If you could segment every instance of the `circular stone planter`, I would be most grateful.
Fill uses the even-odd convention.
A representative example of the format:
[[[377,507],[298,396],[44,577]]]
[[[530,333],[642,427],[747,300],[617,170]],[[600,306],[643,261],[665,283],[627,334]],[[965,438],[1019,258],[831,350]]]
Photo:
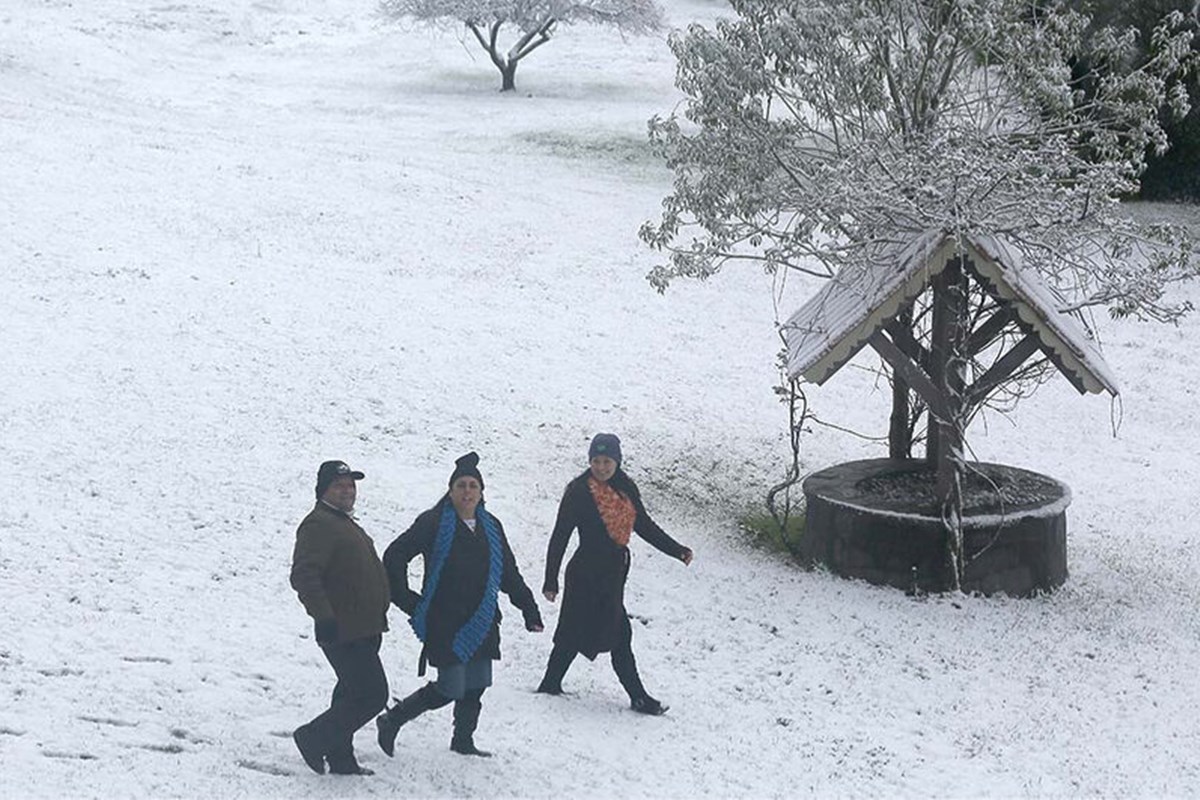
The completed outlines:
[[[946,553],[946,535],[934,490],[935,477],[932,468],[923,460],[876,459],[840,464],[812,474],[802,484],[808,507],[801,552],[806,560],[823,563],[835,574],[908,590],[945,591],[953,586]],[[965,566],[962,587],[963,591],[1027,596],[1061,586],[1067,577],[1066,548],[1066,509],[1071,500],[1069,487],[1053,478],[1014,467],[984,463],[971,463],[964,481],[963,528]]]

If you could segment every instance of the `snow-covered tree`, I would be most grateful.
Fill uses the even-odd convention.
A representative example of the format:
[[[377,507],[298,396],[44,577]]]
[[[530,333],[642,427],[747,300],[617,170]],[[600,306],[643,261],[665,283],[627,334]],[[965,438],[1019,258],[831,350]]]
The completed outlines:
[[[1164,105],[1185,113],[1187,96],[1177,79],[1191,64],[1190,36],[1181,14],[1169,15],[1154,33],[1149,59],[1131,68],[1132,33],[1108,29],[1090,31],[1087,18],[1056,0],[730,0],[737,17],[719,21],[714,31],[697,25],[670,38],[677,61],[677,84],[687,97],[683,113],[650,120],[651,141],[674,171],[674,191],[664,199],[661,221],[643,226],[642,239],[670,256],[648,276],[661,292],[677,277],[709,277],[731,261],[755,261],[771,272],[790,269],[828,278],[847,268],[870,269],[879,245],[934,231],[999,236],[1048,282],[1068,311],[1103,305],[1113,314],[1172,322],[1191,307],[1168,297],[1166,287],[1199,271],[1193,243],[1182,230],[1135,221],[1124,213],[1118,198],[1135,193],[1147,153],[1167,146],[1158,112]],[[1094,68],[1081,82],[1069,66],[1085,49]]]
[[[1196,272],[1167,230],[1137,224],[1123,216],[1117,199],[1134,191],[1148,151],[1167,146],[1157,113],[1164,104],[1185,112],[1183,86],[1173,82],[1189,55],[1190,33],[1177,31],[1183,15],[1171,15],[1154,35],[1154,55],[1140,69],[1123,69],[1134,40],[1127,32],[1100,29],[1086,48],[1097,69],[1084,82],[1072,79],[1069,64],[1084,48],[1087,18],[1056,3],[1013,0],[730,0],[739,17],[670,37],[678,63],[677,85],[688,95],[684,114],[650,120],[651,140],[675,172],[674,192],[665,199],[662,220],[642,228],[643,239],[671,255],[649,278],[661,290],[677,277],[708,277],[732,259],[755,260],[772,270],[783,267],[826,276],[861,258],[873,243],[931,229],[1010,235],[1026,258],[1077,306],[1108,305],[1114,313],[1173,320],[1185,309],[1164,299],[1164,285]]]
[[[409,18],[437,25],[466,25],[502,75],[502,92],[515,89],[515,72],[520,61],[549,40],[558,26],[579,23],[614,26],[626,34],[650,34],[663,27],[662,8],[653,0],[381,0],[380,10],[384,17],[395,20]],[[512,31],[515,38],[506,49],[500,42],[502,29]]]

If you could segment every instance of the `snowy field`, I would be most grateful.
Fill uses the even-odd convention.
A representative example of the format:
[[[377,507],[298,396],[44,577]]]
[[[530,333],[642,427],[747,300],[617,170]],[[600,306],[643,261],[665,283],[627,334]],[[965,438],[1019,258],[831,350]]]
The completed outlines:
[[[1068,584],[1035,601],[953,596],[922,598],[800,570],[748,544],[734,523],[784,473],[786,414],[773,395],[776,317],[795,310],[804,286],[777,287],[751,267],[656,294],[643,278],[656,259],[635,237],[671,185],[644,147],[646,118],[674,108],[673,61],[664,41],[570,27],[517,70],[518,93],[498,94],[499,75],[470,40],[377,22],[370,0],[199,0],[187,2],[0,0],[0,478],[11,493],[0,506],[0,798],[33,797],[1186,797],[1200,794],[1200,514],[1196,511],[1200,315],[1174,328],[1103,321],[1106,355],[1123,384],[1120,402],[1081,396],[1058,378],[1009,418],[991,417],[971,430],[976,456],[1046,472],[1071,484]],[[364,729],[356,744],[373,778],[316,777],[302,765],[289,733],[324,707],[333,680],[287,579],[295,526],[310,506],[317,463],[339,457],[364,471],[358,514],[380,550],[440,496],[456,456],[477,449],[492,511],[503,520],[527,580],[537,590],[557,500],[599,429],[622,435],[628,468],[660,523],[697,554],[689,569],[636,542],[627,604],[635,617],[635,651],[650,691],[673,707],[662,719],[632,714],[605,659],[574,666],[563,699],[532,694],[552,642],[507,614],[495,687],[487,693],[477,741],[498,756],[472,760],[449,753],[450,711],[429,713],[401,731],[397,759],[387,760]],[[884,436],[889,394],[867,370],[847,369],[808,397],[823,420]],[[804,469],[884,454],[886,445],[818,426],[804,440]],[[417,643],[397,610],[383,652],[395,695],[416,689]],[[672,25],[713,18],[719,3],[679,0],[667,4]],[[1142,209],[1200,222],[1198,208]]]

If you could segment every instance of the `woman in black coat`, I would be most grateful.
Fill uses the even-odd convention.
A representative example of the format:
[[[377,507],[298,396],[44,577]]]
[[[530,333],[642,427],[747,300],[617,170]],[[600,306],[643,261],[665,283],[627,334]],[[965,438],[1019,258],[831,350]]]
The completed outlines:
[[[438,668],[438,677],[377,717],[378,742],[386,754],[392,757],[398,729],[416,716],[454,701],[454,726],[450,749],[463,755],[490,756],[475,746],[473,736],[480,715],[482,694],[492,681],[492,661],[500,658],[498,591],[503,591],[523,613],[526,630],[537,631],[544,629],[534,596],[522,578],[499,520],[486,511],[482,499],[483,481],[475,452],[459,458],[449,481],[449,491],[437,505],[418,516],[414,524],[387,547],[383,561],[388,574],[393,602],[410,616],[413,629],[424,644],[417,675],[424,675],[426,662]],[[420,595],[408,588],[408,563],[419,554],[424,558],[424,578]]]
[[[549,542],[543,594],[551,603],[557,599],[559,570],[572,531],[579,530],[579,546],[567,566],[562,609],[554,637],[554,646],[538,692],[555,695],[563,693],[561,682],[577,653],[593,660],[600,652],[610,652],[613,668],[630,698],[632,710],[658,716],[668,708],[647,693],[639,676],[631,646],[632,631],[623,598],[630,562],[629,539],[634,532],[662,552],[690,565],[694,553],[664,532],[647,514],[635,484],[620,468],[621,456],[620,441],[616,435],[601,433],[594,437],[589,448],[589,469],[569,483],[559,507],[556,523]]]

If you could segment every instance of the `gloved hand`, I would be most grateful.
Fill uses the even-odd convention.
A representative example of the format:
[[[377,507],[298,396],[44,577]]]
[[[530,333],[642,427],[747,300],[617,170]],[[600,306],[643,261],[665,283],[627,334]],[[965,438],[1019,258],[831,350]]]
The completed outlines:
[[[328,618],[314,621],[314,635],[315,639],[318,644],[331,644],[337,641],[338,633],[338,628],[336,618]]]
[[[544,626],[539,612],[535,609],[533,612],[524,614],[524,619],[526,630],[532,632],[540,632],[544,630]]]

